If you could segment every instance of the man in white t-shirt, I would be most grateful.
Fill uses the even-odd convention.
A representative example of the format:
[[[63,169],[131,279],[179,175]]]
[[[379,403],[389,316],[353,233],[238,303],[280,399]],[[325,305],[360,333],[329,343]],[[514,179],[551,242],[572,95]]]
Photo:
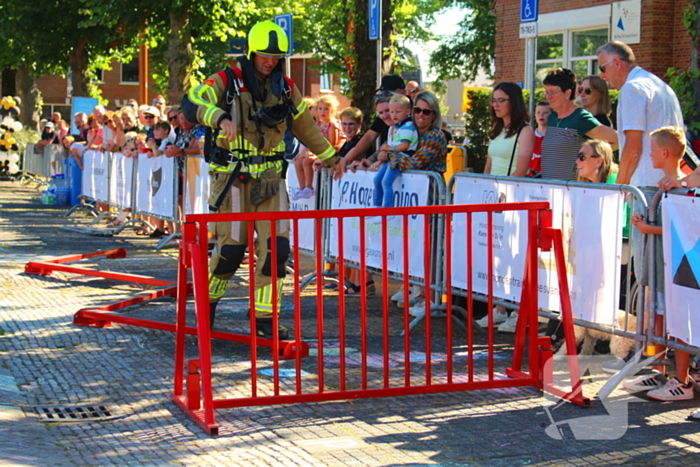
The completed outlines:
[[[634,53],[628,45],[620,42],[609,42],[599,48],[597,52],[601,77],[609,83],[612,89],[620,89],[617,111],[617,123],[620,153],[619,173],[617,179],[618,184],[637,186],[645,196],[648,206],[658,189],[657,182],[665,175],[662,170],[654,168],[651,156],[651,140],[650,133],[662,127],[670,126],[684,128],[683,117],[678,99],[673,90],[657,76],[637,66]],[[641,277],[643,261],[642,243],[639,229],[630,229],[630,243],[634,264],[634,271],[637,278]],[[632,202],[632,215],[639,213],[647,216],[642,202]]]

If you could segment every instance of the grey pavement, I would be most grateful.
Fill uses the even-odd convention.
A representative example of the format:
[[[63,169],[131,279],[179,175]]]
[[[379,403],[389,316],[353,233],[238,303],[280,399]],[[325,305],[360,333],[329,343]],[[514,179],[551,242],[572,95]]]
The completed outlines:
[[[687,421],[685,416],[700,406],[700,398],[688,402],[660,403],[637,397],[628,405],[622,427],[603,440],[583,439],[572,427],[562,427],[559,439],[553,439],[551,422],[605,415],[607,410],[596,400],[588,410],[567,403],[553,409],[534,388],[515,388],[216,410],[221,434],[210,438],[172,402],[174,337],[171,333],[121,325],[101,329],[72,326],[72,315],[81,308],[109,303],[137,294],[142,286],[67,273],[38,276],[24,274],[24,265],[30,260],[123,247],[129,252],[126,259],[90,259],[89,266],[175,280],[177,248],[154,251],[156,241],[134,235],[129,229],[114,237],[84,235],[61,227],[84,227],[89,220],[82,214],[64,218],[65,209],[40,205],[38,190],[16,183],[0,181],[0,465],[31,466],[187,465],[204,466],[334,466],[357,465],[386,466],[504,466],[661,465],[700,465],[700,423]],[[248,346],[214,340],[214,372],[217,395],[245,395],[244,370],[250,367]],[[246,331],[246,277],[243,273],[233,280],[216,322],[219,329]],[[36,407],[66,408],[102,407],[110,413],[103,421],[42,421],[33,413]],[[175,303],[169,298],[128,311],[135,316],[173,322]],[[506,366],[514,343],[511,335],[498,335],[496,342],[498,368]],[[315,287],[310,287],[302,298],[303,317],[315,325]],[[391,327],[392,362],[400,362],[400,324]],[[434,345],[443,345],[445,334],[444,320],[433,320]],[[302,363],[309,382],[317,381],[315,358],[309,357]],[[410,338],[420,352],[424,325],[419,325]],[[337,300],[334,293],[324,293],[324,303],[331,312]],[[332,388],[338,372],[329,364],[326,385]],[[376,296],[369,301],[371,311],[380,314],[382,300]],[[358,367],[350,365],[349,384],[357,384]],[[381,336],[381,328],[374,319],[369,324],[373,336]],[[195,355],[194,338],[188,338],[187,356]],[[357,297],[348,301],[349,317],[359,303]],[[390,310],[393,325],[402,318],[398,309]],[[357,340],[348,339],[349,353],[360,347]],[[294,304],[285,297],[283,319]],[[258,358],[263,366],[272,362],[263,351]],[[333,339],[332,325],[327,323],[327,338]],[[372,339],[369,350],[374,350],[379,339]],[[371,372],[370,382],[379,374]]]

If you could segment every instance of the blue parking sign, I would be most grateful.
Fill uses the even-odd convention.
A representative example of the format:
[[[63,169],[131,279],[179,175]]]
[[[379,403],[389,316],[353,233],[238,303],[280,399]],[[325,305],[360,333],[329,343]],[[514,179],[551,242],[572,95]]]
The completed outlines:
[[[381,35],[381,0],[369,0],[369,19],[368,23],[369,29],[369,40],[379,40]]]
[[[539,0],[521,0],[521,10],[520,21],[521,23],[532,22],[537,22],[538,18]]]
[[[293,55],[293,18],[292,14],[282,14],[275,16],[274,21],[278,26],[280,26],[285,33],[288,39],[288,48],[287,55]]]

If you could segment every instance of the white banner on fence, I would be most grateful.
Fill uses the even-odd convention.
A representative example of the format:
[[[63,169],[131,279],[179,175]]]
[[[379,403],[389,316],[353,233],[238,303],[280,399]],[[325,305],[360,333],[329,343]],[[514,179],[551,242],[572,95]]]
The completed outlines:
[[[139,154],[136,185],[137,186],[136,207],[137,211],[144,212],[170,218],[174,218],[175,200],[175,163],[174,159],[163,156],[148,158],[146,154]]]
[[[382,254],[382,221],[367,221],[365,225],[366,235],[366,265],[376,268],[383,268],[383,256],[388,257],[388,271],[403,273],[403,240],[406,235],[409,242],[409,250],[414,252],[409,259],[409,275],[424,278],[424,265],[425,259],[423,253],[427,249],[424,233],[424,216],[409,216],[407,235],[403,232],[403,217],[397,216],[387,222],[388,230],[388,251]],[[340,180],[333,182],[331,209],[362,209],[372,207],[373,182],[376,172],[358,171],[354,173],[347,172]],[[400,192],[400,202],[397,207],[427,205],[430,188],[430,180],[427,174],[402,174],[393,185],[394,190]],[[360,263],[359,218],[345,218],[344,223],[344,259]],[[331,219],[330,242],[331,255],[338,257],[338,242],[332,240],[338,238],[338,219]]]
[[[185,215],[192,214],[209,214],[208,200],[210,191],[210,177],[208,172],[209,164],[205,161],[203,157],[193,157],[191,156],[186,158],[186,164],[185,173],[186,175],[184,191],[185,195],[184,204],[184,211]]]
[[[594,188],[562,187],[513,181],[465,177],[456,178],[454,204],[470,204],[508,202],[549,201],[553,214],[553,227],[562,229],[568,277],[574,316],[595,323],[612,325],[616,316],[620,279],[622,220],[624,201],[622,193]],[[494,296],[520,302],[525,260],[528,222],[526,212],[493,213],[494,276],[493,281]],[[473,214],[472,236],[474,247],[472,282],[475,292],[487,294],[487,215]],[[560,300],[554,253],[541,252],[538,263],[539,307],[560,312]],[[453,222],[453,260],[452,285],[466,290],[467,268],[456,266],[466,264],[466,215],[455,215]]]
[[[299,182],[294,165],[290,163],[287,170],[286,177],[286,181],[287,189],[290,201],[290,211],[308,211],[317,209],[318,195],[318,175],[314,174],[312,185],[314,193],[311,197],[307,198],[292,199],[293,195],[301,188]],[[315,241],[316,241],[314,226],[316,222],[312,219],[305,219],[298,222],[299,237],[298,240],[300,249],[311,251],[316,251]],[[294,232],[293,223],[290,223],[290,242],[294,246],[296,232]]]
[[[131,208],[132,185],[133,175],[133,163],[134,159],[125,157],[122,153],[113,153],[111,162],[110,181],[109,203],[112,205],[127,208]]]
[[[109,197],[109,185],[108,181],[109,167],[109,153],[92,150],[86,150],[83,157],[84,162],[84,166],[82,184],[82,194],[91,199],[107,202]]]
[[[670,335],[694,346],[700,346],[700,314],[697,307],[700,302],[700,198],[671,195],[662,200],[664,272],[667,328]]]

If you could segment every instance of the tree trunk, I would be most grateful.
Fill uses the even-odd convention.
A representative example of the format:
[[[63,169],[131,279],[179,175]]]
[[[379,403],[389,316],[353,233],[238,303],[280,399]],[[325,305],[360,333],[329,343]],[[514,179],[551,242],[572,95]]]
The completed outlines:
[[[16,78],[17,70],[12,68],[7,68],[2,71],[2,89],[1,96],[13,96],[17,95]]]
[[[178,104],[191,85],[191,77],[193,65],[192,62],[193,51],[192,53],[190,18],[189,16],[190,2],[186,1],[181,8],[172,8],[169,12],[170,25],[171,31],[168,45],[169,83],[168,98],[171,103]]]
[[[81,97],[89,97],[88,54],[86,47],[87,43],[87,39],[83,38],[70,53],[69,58],[71,69],[72,96]]]
[[[394,32],[393,30],[392,13],[392,0],[382,0],[382,6],[382,76],[393,73],[394,56],[393,52],[394,50],[392,37]]]
[[[33,74],[32,70],[22,66],[17,69],[17,86],[21,100],[20,109],[20,120],[24,127],[34,131],[38,131],[41,112],[41,102],[42,104],[41,94],[37,85],[36,78]]]
[[[368,18],[369,0],[356,0],[351,33],[352,42],[351,63],[347,66],[352,69],[351,77],[352,105],[362,110],[365,119],[365,123],[369,123],[374,112],[373,103],[374,90],[376,89],[376,41],[369,41]]]

